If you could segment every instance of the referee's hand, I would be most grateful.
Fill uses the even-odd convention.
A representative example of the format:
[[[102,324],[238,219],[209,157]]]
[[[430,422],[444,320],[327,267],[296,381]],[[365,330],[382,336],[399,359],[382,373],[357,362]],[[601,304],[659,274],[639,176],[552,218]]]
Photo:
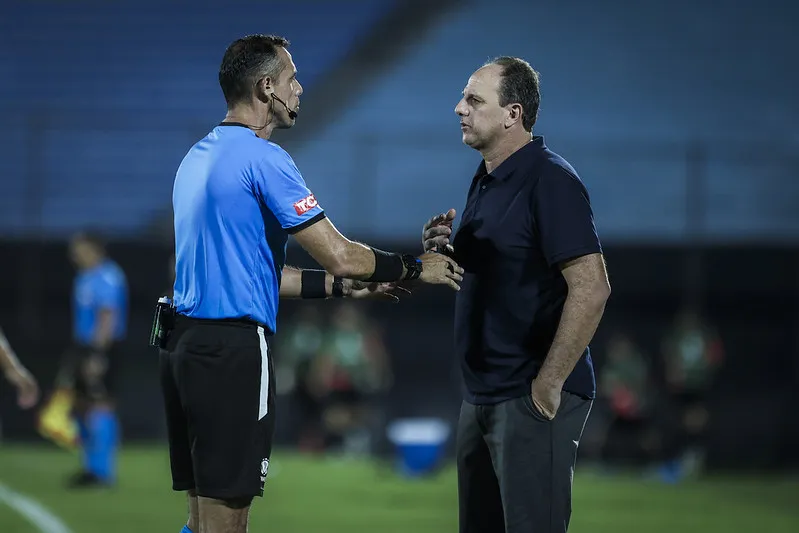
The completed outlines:
[[[452,245],[450,243],[450,236],[452,232],[452,224],[456,216],[456,210],[451,208],[448,212],[434,216],[423,226],[423,247],[425,252],[436,251],[450,254],[454,252]]]
[[[375,299],[394,302],[399,302],[400,298],[400,294],[406,295],[410,295],[411,291],[394,283],[371,283],[355,280],[345,280],[345,296],[355,299]]]
[[[451,258],[438,252],[427,252],[419,257],[422,263],[422,272],[418,280],[424,283],[448,285],[456,291],[460,290],[460,283],[463,279],[462,275],[465,271]]]

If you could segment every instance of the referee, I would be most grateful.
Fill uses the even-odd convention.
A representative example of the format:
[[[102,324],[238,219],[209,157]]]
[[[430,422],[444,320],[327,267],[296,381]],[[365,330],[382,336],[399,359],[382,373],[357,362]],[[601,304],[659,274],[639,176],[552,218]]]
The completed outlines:
[[[455,316],[455,348],[461,364],[465,391],[457,434],[457,462],[461,533],[551,533],[567,531],[571,510],[571,486],[578,444],[595,395],[594,371],[587,346],[599,324],[610,289],[587,192],[572,166],[547,148],[542,137],[531,135],[540,103],[538,74],[522,59],[501,56],[473,73],[455,110],[460,118],[463,142],[481,153],[483,159],[473,178],[459,228],[449,245],[454,210],[433,218],[424,226],[424,249],[447,249],[465,270],[461,291],[457,294]]]
[[[274,425],[274,375],[269,343],[276,330],[278,298],[389,297],[396,281],[413,280],[459,288],[462,269],[444,254],[427,253],[418,258],[380,251],[344,238],[329,221],[289,155],[269,139],[274,128],[290,128],[296,120],[302,88],[284,37],[253,35],[235,41],[225,51],[218,77],[229,110],[223,122],[190,149],[177,170],[173,191],[176,267],[174,292],[175,324],[161,352],[161,377],[167,419],[173,490],[188,491],[190,515],[184,530],[211,533],[238,533],[247,531],[249,507],[254,496],[261,496],[268,471]],[[325,270],[299,270],[284,266],[287,240],[290,233]]]

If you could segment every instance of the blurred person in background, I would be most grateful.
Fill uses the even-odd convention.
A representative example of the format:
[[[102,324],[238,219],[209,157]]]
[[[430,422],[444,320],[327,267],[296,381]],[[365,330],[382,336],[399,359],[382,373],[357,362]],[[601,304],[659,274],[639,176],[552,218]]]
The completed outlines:
[[[263,496],[272,447],[275,410],[274,361],[269,347],[276,329],[279,298],[371,297],[396,300],[396,282],[417,280],[458,290],[462,269],[450,258],[438,253],[414,255],[385,252],[346,238],[332,225],[289,154],[269,139],[275,129],[291,128],[295,123],[303,90],[285,38],[267,35],[251,35],[232,42],[223,55],[218,78],[228,108],[224,120],[188,151],[176,173],[173,190],[176,262],[174,298],[175,325],[160,346],[161,381],[167,420],[173,490],[188,492],[189,519],[183,530],[207,533],[245,533],[253,498]],[[294,268],[286,265],[286,246],[290,234],[324,270]]]
[[[38,402],[39,396],[39,389],[37,381],[25,367],[21,363],[12,349],[2,330],[0,328],[0,372],[2,372],[6,380],[16,389],[17,395],[17,402],[20,408],[24,409],[28,409],[32,407]]]
[[[649,362],[644,354],[629,335],[618,331],[610,340],[607,347],[607,360],[601,370],[600,386],[601,396],[606,402],[610,415],[602,449],[602,459],[605,464],[642,466],[655,459],[659,444],[655,414],[656,390]]]
[[[118,264],[108,257],[104,244],[98,236],[90,233],[79,233],[70,240],[69,255],[78,270],[73,286],[73,346],[67,351],[56,381],[56,390],[47,409],[58,412],[69,402],[72,406],[71,411],[78,428],[78,444],[81,448],[82,468],[68,480],[68,487],[76,488],[111,485],[115,482],[117,453],[120,429],[116,414],[114,394],[119,370],[120,344],[127,334],[128,310],[128,293],[126,276]]]
[[[314,364],[314,378],[325,391],[323,418],[327,434],[325,449],[341,451],[350,455],[362,455],[369,453],[372,436],[370,432],[372,419],[376,409],[376,396],[389,388],[391,384],[391,373],[388,355],[380,330],[369,321],[363,312],[351,305],[343,304],[337,309],[326,332],[322,354]]]
[[[723,344],[717,332],[704,321],[696,309],[688,307],[680,311],[675,317],[674,323],[663,339],[662,348],[666,387],[675,411],[671,428],[666,460],[661,471],[664,481],[676,481],[683,476],[695,474],[702,470],[704,459],[704,437],[710,415],[707,404],[710,390],[724,354]]]
[[[322,425],[322,399],[324,395],[323,385],[313,378],[312,368],[321,353],[324,333],[324,325],[322,315],[316,306],[304,306],[283,328],[275,358],[277,393],[290,395],[293,426],[297,428],[298,436],[297,443],[301,451],[317,452],[324,450],[324,431]]]
[[[466,272],[455,306],[455,348],[462,367],[465,390],[457,432],[457,462],[461,533],[561,533],[567,530],[571,514],[572,481],[579,442],[595,396],[595,376],[588,346],[602,317],[611,290],[586,188],[570,164],[546,147],[542,136],[532,136],[540,104],[539,75],[526,61],[504,56],[488,63],[471,75],[455,110],[460,119],[463,143],[480,152],[483,158],[472,180],[460,225],[451,244],[449,240],[455,209],[432,218],[423,228],[424,249],[450,252]]]

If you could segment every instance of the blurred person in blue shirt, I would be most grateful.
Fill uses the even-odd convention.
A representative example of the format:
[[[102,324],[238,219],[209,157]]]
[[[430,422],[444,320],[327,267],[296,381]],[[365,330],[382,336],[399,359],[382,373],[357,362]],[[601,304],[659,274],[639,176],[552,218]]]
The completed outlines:
[[[69,255],[79,271],[74,279],[72,300],[73,322],[73,346],[67,353],[66,360],[58,379],[60,387],[71,389],[74,395],[73,413],[79,430],[79,444],[82,450],[82,469],[69,480],[70,487],[86,487],[112,484],[115,480],[116,455],[119,437],[119,427],[114,404],[114,376],[119,367],[118,355],[120,342],[126,337],[128,316],[128,293],[126,277],[120,266],[108,257],[103,242],[96,236],[89,233],[79,233],[70,242]]]

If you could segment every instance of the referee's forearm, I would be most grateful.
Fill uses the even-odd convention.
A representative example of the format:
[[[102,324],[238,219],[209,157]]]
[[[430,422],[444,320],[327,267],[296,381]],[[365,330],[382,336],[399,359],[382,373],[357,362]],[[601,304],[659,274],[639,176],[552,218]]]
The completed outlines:
[[[302,298],[302,274],[303,270],[292,266],[284,266],[282,273],[279,295],[280,299],[297,299]],[[333,288],[334,276],[328,272],[325,276],[325,296],[330,298],[333,294]]]
[[[579,291],[570,291],[565,301],[559,326],[548,354],[537,378],[553,383],[562,384],[571,373],[593,337],[604,312],[606,297],[601,291],[581,290]]]

